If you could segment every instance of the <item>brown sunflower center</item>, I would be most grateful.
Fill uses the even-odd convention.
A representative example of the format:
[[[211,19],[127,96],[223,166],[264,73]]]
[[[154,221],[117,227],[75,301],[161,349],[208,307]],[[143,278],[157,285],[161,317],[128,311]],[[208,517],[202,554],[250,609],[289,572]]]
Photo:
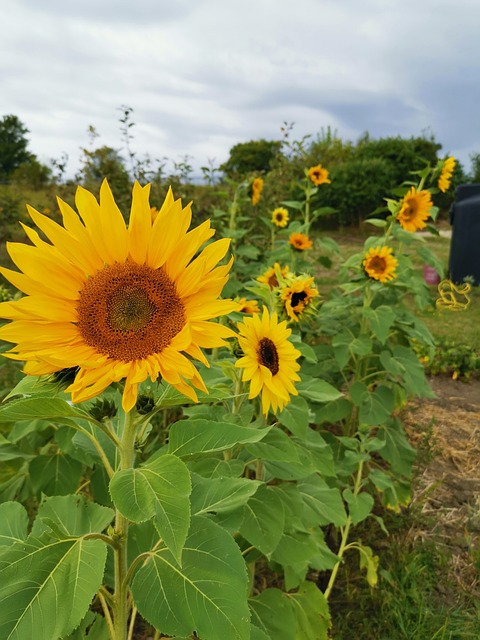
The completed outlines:
[[[382,273],[385,271],[386,267],[386,262],[384,258],[379,256],[376,256],[371,259],[370,264],[370,268],[376,272],[378,273]]]
[[[277,213],[276,214],[276,220],[279,221],[283,221],[284,216],[283,213],[279,212]]]
[[[267,338],[263,338],[259,341],[258,350],[258,355],[259,363],[267,368],[271,371],[272,375],[276,375],[279,370],[279,362],[278,353],[276,347],[274,343],[271,339]]]
[[[294,292],[291,297],[291,304],[292,308],[296,308],[299,304],[304,303],[304,302],[307,297],[307,293],[305,291],[301,291],[299,292]]]
[[[181,330],[186,322],[184,308],[173,283],[162,268],[155,270],[147,266],[128,263],[109,265],[89,279],[81,292],[78,307],[78,327],[85,342],[99,352],[115,359],[127,362],[161,352]]]

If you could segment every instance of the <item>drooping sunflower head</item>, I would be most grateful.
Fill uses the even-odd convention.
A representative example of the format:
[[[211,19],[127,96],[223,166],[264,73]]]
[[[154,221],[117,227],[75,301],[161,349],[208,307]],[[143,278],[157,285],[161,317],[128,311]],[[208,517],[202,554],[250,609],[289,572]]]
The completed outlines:
[[[433,205],[430,192],[426,190],[417,191],[415,187],[411,187],[403,199],[397,219],[402,227],[408,231],[413,232],[426,227],[426,221],[430,215],[430,210]]]
[[[298,395],[294,383],[300,380],[297,371],[301,368],[297,361],[301,354],[288,339],[291,333],[285,321],[279,322],[276,313],[269,314],[268,309],[264,306],[263,313],[247,318],[237,325],[239,333],[238,340],[244,355],[235,363],[236,367],[243,369],[242,380],[250,382],[249,399],[255,398],[262,393],[262,412],[267,415],[271,406],[274,412],[281,410],[289,403],[291,395]]]
[[[257,281],[268,285],[270,289],[274,289],[279,286],[279,279],[282,280],[286,277],[289,272],[289,268],[287,264],[282,268],[279,263],[275,262],[273,267],[271,267],[264,272],[261,276],[257,277]]]
[[[236,301],[238,305],[237,312],[243,313],[251,315],[256,313],[260,313],[260,309],[258,305],[258,300],[248,300],[243,297]]]
[[[440,175],[438,181],[438,188],[444,193],[450,188],[451,180],[456,163],[455,157],[447,157],[444,161],[442,166]]]
[[[59,199],[63,227],[29,206],[30,217],[49,241],[43,241],[34,229],[23,225],[31,244],[9,243],[7,250],[20,272],[2,268],[0,272],[26,296],[17,301],[0,304],[0,316],[13,321],[0,329],[0,338],[16,344],[6,356],[26,362],[25,373],[32,375],[43,375],[78,367],[75,378],[66,390],[71,393],[73,402],[80,402],[95,397],[113,382],[124,380],[123,407],[128,412],[136,402],[139,383],[149,377],[153,381],[161,378],[195,401],[194,387],[206,391],[202,378],[188,356],[209,365],[201,349],[222,345],[234,332],[211,320],[236,309],[236,302],[218,299],[232,263],[217,266],[227,253],[230,240],[224,239],[209,244],[195,257],[199,249],[214,234],[209,220],[187,233],[191,220],[190,205],[182,209],[181,200],[174,200],[171,189],[153,222],[149,201],[149,186],[134,185],[131,211],[128,226],[116,204],[108,184],[103,181],[99,203],[92,194],[79,186],[76,195],[77,212]]]
[[[286,227],[289,221],[289,214],[288,210],[282,207],[277,207],[272,213],[271,222],[276,226],[282,228]]]
[[[330,172],[319,164],[308,169],[307,175],[316,187],[322,184],[332,183],[328,177]]]
[[[262,178],[257,177],[252,180],[251,186],[251,201],[254,206],[258,204],[263,188],[264,183]]]
[[[398,261],[393,255],[393,250],[386,246],[378,246],[370,248],[365,257],[363,264],[365,271],[369,277],[384,283],[397,277],[395,272],[398,265]]]
[[[315,307],[314,300],[319,297],[319,292],[314,286],[314,278],[307,275],[303,275],[295,276],[291,275],[283,286],[279,289],[279,302],[283,315],[286,315],[291,321],[297,322],[315,312]]]
[[[303,251],[311,249],[313,245],[312,240],[305,234],[297,232],[293,232],[289,238],[289,244],[297,251]]]

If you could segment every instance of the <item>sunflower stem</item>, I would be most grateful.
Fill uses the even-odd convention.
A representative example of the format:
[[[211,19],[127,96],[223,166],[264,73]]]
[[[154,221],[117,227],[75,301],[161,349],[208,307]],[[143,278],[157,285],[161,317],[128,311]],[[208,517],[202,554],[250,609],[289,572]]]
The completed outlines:
[[[115,583],[113,612],[115,636],[113,640],[127,640],[128,626],[128,584],[125,578],[128,572],[127,561],[127,539],[129,522],[117,508],[115,523],[115,537],[118,541],[118,547],[114,553],[114,563]],[[135,417],[135,408],[125,414],[125,420],[119,448],[120,459],[119,470],[131,469],[134,465],[135,455],[135,443],[137,428]]]

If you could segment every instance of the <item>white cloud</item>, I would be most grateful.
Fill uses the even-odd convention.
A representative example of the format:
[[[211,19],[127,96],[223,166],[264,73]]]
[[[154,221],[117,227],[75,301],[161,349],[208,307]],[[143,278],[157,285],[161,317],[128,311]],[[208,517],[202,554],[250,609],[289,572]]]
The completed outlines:
[[[14,113],[30,128],[31,150],[44,160],[69,152],[71,172],[78,163],[80,147],[88,145],[87,128],[91,123],[100,134],[99,144],[122,147],[118,109],[122,104],[134,107],[133,147],[138,154],[148,153],[153,157],[194,155],[198,167],[214,156],[221,163],[235,143],[251,139],[279,137],[282,121],[295,122],[295,135],[315,134],[329,125],[345,138],[354,139],[367,129],[373,135],[418,135],[428,127],[445,148],[467,162],[469,153],[480,148],[477,101],[480,83],[480,46],[476,27],[480,21],[480,4],[475,0],[288,0],[205,0],[189,1],[139,0],[135,3],[116,0],[42,0],[4,0],[0,25],[0,71],[2,79],[0,114]]]

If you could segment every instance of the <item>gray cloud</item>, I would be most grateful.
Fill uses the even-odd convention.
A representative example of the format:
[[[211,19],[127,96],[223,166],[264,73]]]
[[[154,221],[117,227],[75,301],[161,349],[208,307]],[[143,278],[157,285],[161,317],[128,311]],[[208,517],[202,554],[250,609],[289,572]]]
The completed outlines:
[[[134,108],[134,147],[138,154],[148,153],[153,157],[194,155],[197,167],[213,156],[221,163],[234,143],[256,138],[279,138],[282,121],[295,122],[294,134],[300,137],[331,125],[343,137],[354,140],[367,129],[373,137],[392,135],[417,135],[429,128],[444,147],[467,163],[470,152],[480,149],[480,130],[477,104],[480,96],[480,45],[477,32],[480,21],[480,4],[475,0],[350,0],[301,0],[280,3],[276,0],[207,0],[189,1],[139,0],[134,4],[116,0],[65,2],[61,0],[4,0],[0,25],[0,114],[15,113],[30,128],[31,149],[43,160],[69,152],[73,173],[82,147],[88,145],[87,127],[92,124],[100,134],[98,143],[121,148],[118,108],[124,104]]]

